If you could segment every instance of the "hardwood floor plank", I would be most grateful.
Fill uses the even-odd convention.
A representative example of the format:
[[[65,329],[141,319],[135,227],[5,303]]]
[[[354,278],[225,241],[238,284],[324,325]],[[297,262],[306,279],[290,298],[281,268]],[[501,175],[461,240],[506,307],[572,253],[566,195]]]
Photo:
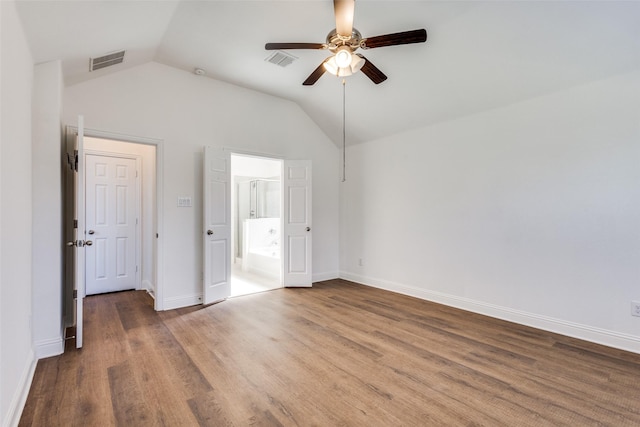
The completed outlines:
[[[213,394],[208,393],[189,399],[187,402],[197,421],[198,425],[202,427],[213,426],[218,426],[222,427],[227,426],[233,426],[233,424],[227,417],[224,410]]]
[[[152,425],[153,421],[153,415],[145,401],[146,400],[139,398],[144,395],[137,383],[134,371],[130,362],[125,362],[107,369],[108,375],[108,379],[111,392],[111,402],[116,421],[116,425],[121,426],[144,425]]]
[[[188,388],[189,382],[182,381],[181,370],[171,365],[176,361],[169,362],[163,351],[159,351],[153,339],[154,335],[147,330],[141,328],[128,331],[128,339],[136,343],[130,360],[135,379],[144,396],[150,411],[154,413],[158,425],[179,425],[194,420],[186,401],[193,396],[194,392]],[[196,388],[197,392],[202,390]],[[167,405],[167,401],[172,403]]]

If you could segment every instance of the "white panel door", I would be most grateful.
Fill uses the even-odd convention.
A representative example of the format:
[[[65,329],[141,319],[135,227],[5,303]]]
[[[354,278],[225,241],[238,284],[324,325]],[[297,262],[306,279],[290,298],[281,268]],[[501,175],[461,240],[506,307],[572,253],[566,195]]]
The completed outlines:
[[[231,208],[230,185],[231,181],[230,164],[230,153],[220,148],[212,147],[205,147],[203,173],[204,177],[203,190],[204,248],[203,246],[204,261],[203,304],[210,304],[224,300],[230,295],[231,262]]]
[[[76,348],[81,348],[83,344],[83,300],[85,296],[85,260],[84,221],[85,217],[84,184],[84,148],[83,141],[84,133],[83,116],[78,116],[78,123],[77,132],[74,145],[75,166],[74,181],[74,240],[67,243],[74,248],[74,282],[76,341]]]
[[[86,293],[90,295],[132,289],[136,289],[138,273],[136,249],[137,205],[137,172],[135,159],[87,154],[86,158],[86,239],[92,241],[92,245],[86,249]]]
[[[311,227],[312,189],[311,161],[298,161],[286,160],[284,164],[283,183],[283,201],[284,205],[283,214],[284,229],[283,238],[283,269],[284,273],[283,280],[284,286],[294,287],[312,287],[312,236]]]

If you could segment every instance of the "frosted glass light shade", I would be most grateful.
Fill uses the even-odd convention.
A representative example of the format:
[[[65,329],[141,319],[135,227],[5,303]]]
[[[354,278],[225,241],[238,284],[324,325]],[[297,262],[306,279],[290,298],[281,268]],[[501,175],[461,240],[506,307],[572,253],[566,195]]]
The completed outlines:
[[[324,63],[324,67],[327,72],[334,75],[338,75],[338,72],[339,68],[336,63],[335,56],[332,56],[331,58]]]
[[[352,73],[354,73],[358,71],[363,67],[365,63],[365,59],[361,58],[360,56],[354,55],[351,63],[350,66]]]
[[[352,61],[352,57],[351,53],[348,48],[344,47],[342,47],[336,52],[335,57],[336,63],[339,68],[344,68],[350,66],[350,65]]]
[[[341,51],[340,51],[324,63],[325,70],[331,74],[341,77],[349,76],[361,69],[365,62],[364,59],[356,55],[352,55],[349,53],[350,58],[350,62],[343,66],[338,66],[338,56]]]

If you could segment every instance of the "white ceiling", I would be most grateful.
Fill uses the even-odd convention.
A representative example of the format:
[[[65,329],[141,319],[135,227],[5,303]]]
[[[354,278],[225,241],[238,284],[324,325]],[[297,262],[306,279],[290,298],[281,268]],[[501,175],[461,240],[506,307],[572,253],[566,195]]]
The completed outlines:
[[[427,43],[372,49],[362,53],[390,78],[377,86],[360,73],[346,79],[347,144],[368,141],[414,128],[502,106],[576,85],[639,69],[640,65],[640,1],[439,1],[357,0],[354,25],[365,37],[421,28],[427,28]],[[313,86],[304,88],[301,84],[329,53],[325,51],[287,51],[300,58],[284,69],[264,61],[270,53],[263,49],[266,42],[324,42],[327,33],[335,27],[332,0],[248,1],[237,0],[219,1],[90,0],[54,1],[19,0],[17,6],[36,62],[62,59],[66,85],[70,85],[150,61],[154,61],[190,71],[197,67],[204,69],[210,77],[291,100],[299,104],[333,141],[342,145],[342,87],[340,79],[326,74]],[[89,58],[126,48],[125,63],[95,72],[89,73]],[[281,125],[287,126],[287,118],[283,116]]]

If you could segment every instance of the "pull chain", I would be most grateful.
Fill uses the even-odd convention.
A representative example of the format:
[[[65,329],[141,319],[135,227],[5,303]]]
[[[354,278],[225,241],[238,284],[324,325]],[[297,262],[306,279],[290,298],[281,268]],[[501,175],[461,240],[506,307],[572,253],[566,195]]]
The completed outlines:
[[[346,89],[346,80],[344,79],[342,80],[343,92],[343,115],[342,120],[343,118],[343,130],[342,128],[343,133],[342,137],[343,141],[343,145],[342,149],[343,153],[343,173],[342,182],[346,182],[346,95],[345,97]]]

